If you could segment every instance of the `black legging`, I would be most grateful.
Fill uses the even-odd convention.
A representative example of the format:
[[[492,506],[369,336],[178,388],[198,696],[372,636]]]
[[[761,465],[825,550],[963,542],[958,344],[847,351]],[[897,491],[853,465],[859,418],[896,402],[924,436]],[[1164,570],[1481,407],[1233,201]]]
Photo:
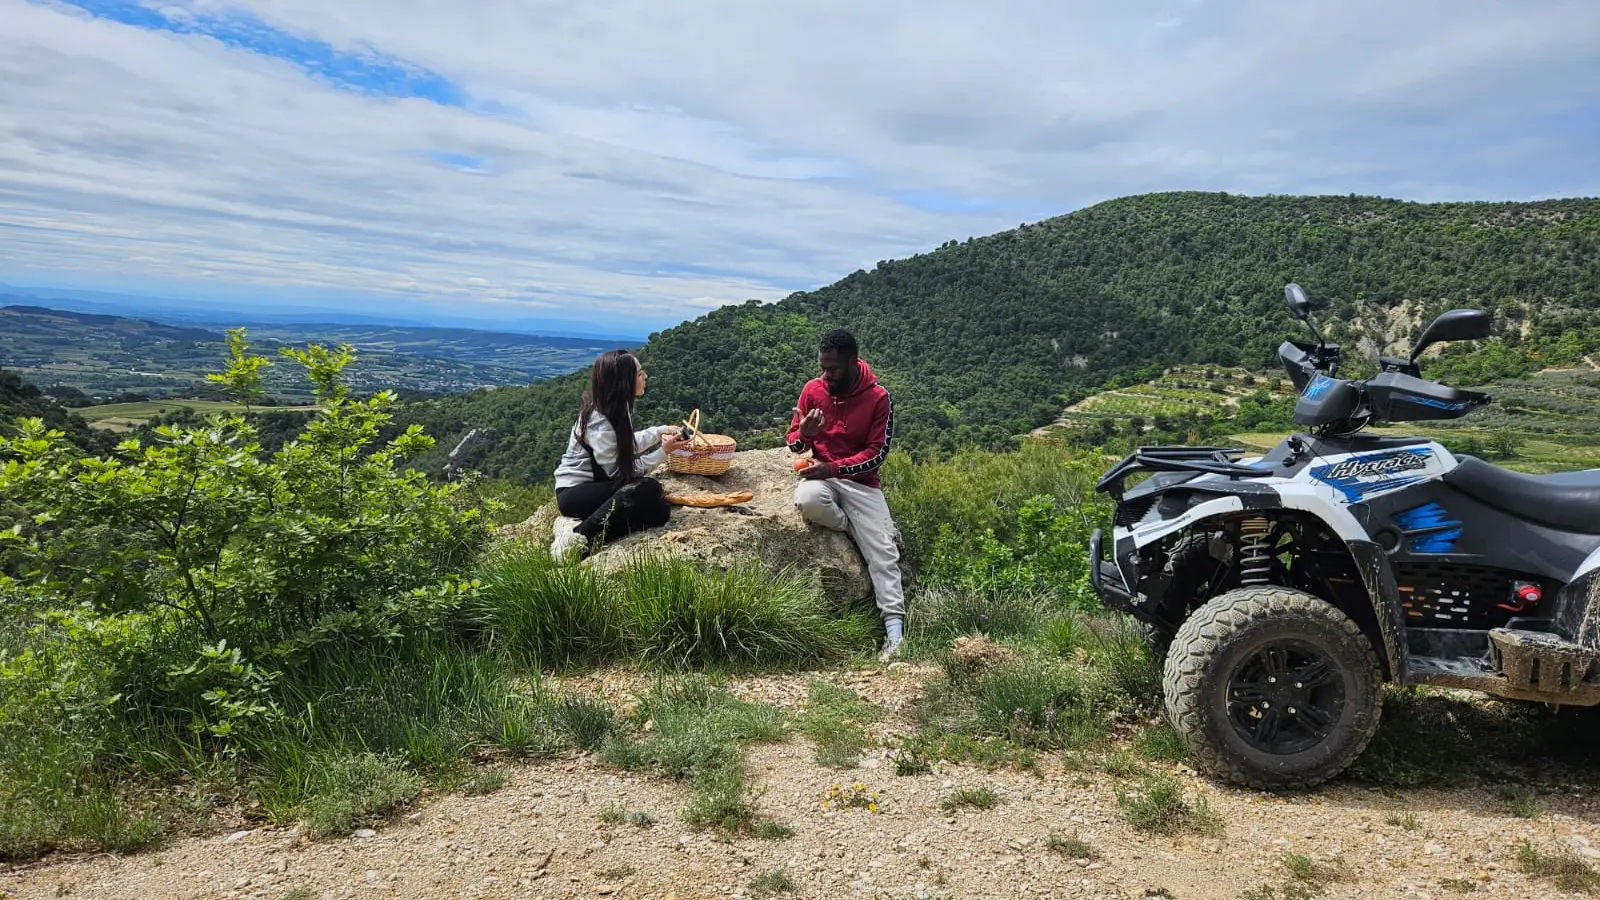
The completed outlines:
[[[600,544],[615,540],[637,531],[666,525],[670,517],[671,507],[665,500],[660,482],[650,477],[644,477],[618,489],[613,481],[595,481],[560,489],[556,493],[558,511],[565,517],[583,519],[575,530],[591,540],[601,535]]]

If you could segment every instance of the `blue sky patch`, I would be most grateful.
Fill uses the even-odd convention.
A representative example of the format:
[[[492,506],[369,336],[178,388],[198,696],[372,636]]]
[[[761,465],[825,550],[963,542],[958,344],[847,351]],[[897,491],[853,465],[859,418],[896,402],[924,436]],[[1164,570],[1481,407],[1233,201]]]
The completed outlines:
[[[466,104],[465,92],[442,75],[376,52],[360,53],[337,49],[327,43],[294,35],[237,11],[222,15],[181,12],[168,13],[130,0],[62,0],[63,3],[99,18],[147,30],[207,36],[225,45],[294,64],[311,76],[344,90],[373,95],[427,100],[441,105],[460,107]]]
[[[439,164],[464,172],[475,173],[487,173],[489,162],[486,158],[451,152],[431,151],[426,154],[428,158]]]

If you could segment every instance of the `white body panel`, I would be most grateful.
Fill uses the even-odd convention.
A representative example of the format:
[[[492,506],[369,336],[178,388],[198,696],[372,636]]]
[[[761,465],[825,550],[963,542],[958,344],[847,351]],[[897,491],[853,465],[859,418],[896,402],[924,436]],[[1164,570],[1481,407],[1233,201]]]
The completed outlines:
[[[1349,541],[1369,540],[1369,535],[1347,508],[1356,502],[1444,475],[1458,463],[1448,450],[1434,441],[1404,447],[1315,457],[1289,477],[1268,476],[1252,479],[1233,479],[1219,475],[1204,475],[1186,484],[1213,483],[1227,484],[1241,480],[1271,488],[1277,495],[1282,508],[1310,513],[1326,523],[1340,538]],[[1112,538],[1119,543],[1129,537],[1141,548],[1205,519],[1242,510],[1245,506],[1238,495],[1225,495],[1201,503],[1178,517],[1162,521],[1153,507],[1141,521],[1130,527],[1116,527]],[[1600,551],[1585,564],[1600,568]],[[1254,458],[1240,463],[1257,462]]]

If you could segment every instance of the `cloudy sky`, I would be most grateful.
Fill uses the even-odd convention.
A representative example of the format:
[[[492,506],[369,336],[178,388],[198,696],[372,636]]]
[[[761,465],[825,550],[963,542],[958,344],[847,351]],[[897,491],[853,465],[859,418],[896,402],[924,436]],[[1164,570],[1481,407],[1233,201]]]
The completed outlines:
[[[1186,189],[1263,193],[1363,193],[1415,199],[1519,199],[1600,194],[1600,2],[1592,0],[974,0],[568,0],[0,0],[0,281],[165,295],[321,303],[368,311],[427,309],[501,319],[591,320],[655,328],[726,304],[824,285],[858,268],[1135,192]]]

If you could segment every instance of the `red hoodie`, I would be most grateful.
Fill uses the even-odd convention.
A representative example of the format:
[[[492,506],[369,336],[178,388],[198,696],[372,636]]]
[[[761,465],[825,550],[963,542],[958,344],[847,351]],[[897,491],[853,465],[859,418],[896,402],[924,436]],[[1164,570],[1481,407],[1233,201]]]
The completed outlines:
[[[808,382],[802,390],[787,437],[791,451],[800,454],[810,449],[816,459],[835,464],[838,477],[845,478],[876,488],[880,486],[879,469],[889,453],[893,434],[892,398],[888,390],[880,385],[867,363],[858,359],[859,379],[848,394],[836,397],[829,393],[825,381],[819,377]],[[801,437],[799,431],[800,416],[819,407],[824,414],[820,433],[810,443]]]

